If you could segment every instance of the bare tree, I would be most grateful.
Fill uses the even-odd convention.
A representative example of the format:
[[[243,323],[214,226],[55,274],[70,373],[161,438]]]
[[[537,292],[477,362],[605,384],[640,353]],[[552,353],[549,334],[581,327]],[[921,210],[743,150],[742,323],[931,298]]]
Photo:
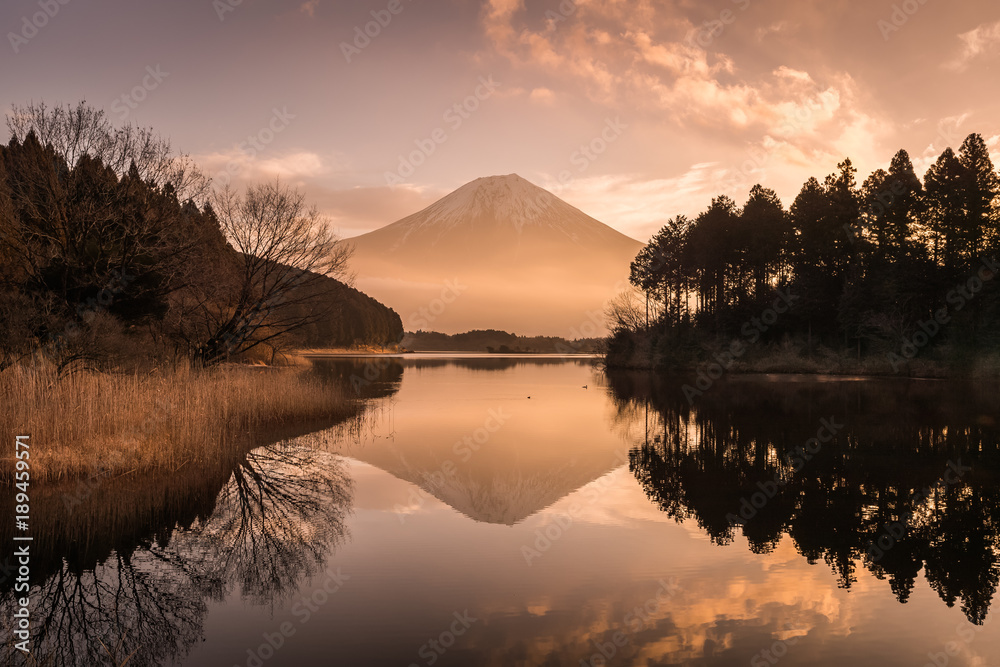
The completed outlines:
[[[203,293],[197,304],[209,334],[193,356],[203,363],[215,363],[266,343],[272,346],[289,333],[327,317],[336,304],[333,294],[340,284],[330,278],[344,277],[352,248],[341,242],[315,208],[306,207],[304,195],[277,182],[250,186],[242,196],[228,187],[217,195],[214,208],[223,233],[238,254],[236,276],[225,300],[220,302],[218,294]]]
[[[605,317],[610,331],[639,331],[646,327],[648,322],[650,305],[643,301],[647,299],[645,294],[633,288],[629,288],[621,292],[610,300],[605,307]],[[660,304],[652,304],[654,320],[661,309]]]
[[[142,181],[162,187],[170,186],[181,202],[190,199],[202,205],[208,196],[210,181],[186,154],[175,155],[169,141],[161,137],[151,129],[132,125],[114,128],[103,110],[93,108],[82,100],[74,107],[68,105],[49,108],[45,103],[30,103],[24,106],[15,106],[7,117],[6,124],[13,138],[22,143],[32,131],[43,146],[51,146],[58,155],[62,156],[71,169],[84,155],[97,160],[121,177],[134,167]]]

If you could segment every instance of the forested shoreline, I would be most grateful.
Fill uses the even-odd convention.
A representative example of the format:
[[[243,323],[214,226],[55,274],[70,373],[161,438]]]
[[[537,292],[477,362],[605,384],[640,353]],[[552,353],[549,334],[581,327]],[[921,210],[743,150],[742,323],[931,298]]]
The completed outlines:
[[[971,134],[956,153],[948,147],[920,180],[905,149],[892,158],[888,170],[879,169],[858,185],[856,169],[848,158],[823,180],[810,178],[787,210],[774,191],[755,184],[742,208],[726,195],[715,198],[708,209],[695,218],[673,217],[650,241],[631,264],[630,281],[636,292],[623,294],[608,308],[613,328],[606,359],[609,366],[682,370],[713,362],[726,370],[755,370],[940,374],[997,371],[1000,346],[1000,290],[994,279],[1000,267],[1000,180],[983,136]]]
[[[0,400],[6,408],[0,415],[0,479],[9,482],[14,475],[14,434],[32,438],[32,476],[36,484],[170,472],[244,454],[260,443],[261,434],[297,428],[323,429],[360,413],[357,399],[310,371],[297,349],[399,344],[404,331],[398,313],[347,285],[350,250],[300,192],[279,182],[248,185],[243,191],[215,188],[188,157],[174,154],[169,143],[147,128],[112,126],[103,113],[82,103],[74,107],[29,106],[14,109],[6,121],[12,138],[0,148]],[[250,365],[288,366],[274,370]]]
[[[299,347],[398,344],[403,332],[398,314],[336,278],[346,278],[350,246],[334,236],[328,224],[294,189],[277,182],[249,186],[244,192],[215,188],[190,159],[173,153],[168,142],[147,128],[112,126],[101,111],[81,104],[75,107],[26,106],[8,116],[9,144],[0,147],[0,369],[41,354],[61,371],[82,368],[110,368],[187,360],[201,366],[248,358],[273,359],[276,353]]]

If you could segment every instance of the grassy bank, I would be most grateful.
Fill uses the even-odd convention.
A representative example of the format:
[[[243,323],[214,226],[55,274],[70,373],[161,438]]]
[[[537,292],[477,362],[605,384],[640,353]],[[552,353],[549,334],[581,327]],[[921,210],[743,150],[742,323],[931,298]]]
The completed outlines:
[[[319,429],[356,414],[359,406],[342,392],[318,380],[303,368],[253,368],[236,366],[199,370],[182,367],[139,374],[79,373],[59,378],[51,367],[17,366],[0,373],[0,400],[5,408],[0,415],[0,432],[5,440],[0,445],[0,481],[10,481],[13,471],[13,444],[15,435],[30,435],[32,481],[37,484],[95,476],[110,477],[159,471],[172,473],[186,466],[199,466],[261,443],[266,434],[296,429],[296,425],[309,423]]]

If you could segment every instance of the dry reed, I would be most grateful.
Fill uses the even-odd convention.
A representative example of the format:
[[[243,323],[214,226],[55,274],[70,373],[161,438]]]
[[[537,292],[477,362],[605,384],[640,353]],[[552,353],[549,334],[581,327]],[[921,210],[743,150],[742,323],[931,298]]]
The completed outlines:
[[[11,481],[15,435],[30,435],[32,481],[36,483],[95,476],[108,477],[154,471],[175,471],[183,466],[205,464],[236,448],[246,449],[260,443],[260,435],[268,431],[292,428],[299,424],[329,425],[356,414],[358,407],[342,391],[322,383],[302,368],[275,369],[234,366],[203,370],[182,367],[148,373],[118,374],[83,372],[60,378],[52,368],[22,365],[0,372],[0,400],[5,408],[0,413],[0,462],[0,481]]]

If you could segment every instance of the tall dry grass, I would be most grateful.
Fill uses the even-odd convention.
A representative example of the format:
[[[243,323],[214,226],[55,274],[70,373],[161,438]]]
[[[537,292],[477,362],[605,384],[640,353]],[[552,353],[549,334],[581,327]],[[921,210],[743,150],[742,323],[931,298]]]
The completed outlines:
[[[212,461],[235,449],[246,449],[268,441],[267,433],[311,430],[298,427],[307,423],[312,428],[322,428],[357,414],[359,407],[340,390],[320,382],[302,368],[253,368],[237,366],[200,370],[183,367],[140,374],[79,373],[60,378],[52,367],[16,366],[0,373],[0,438],[0,481],[10,481],[14,468],[14,438],[18,435],[30,435],[31,476],[34,483],[98,476],[106,478],[132,473],[167,472]]]

